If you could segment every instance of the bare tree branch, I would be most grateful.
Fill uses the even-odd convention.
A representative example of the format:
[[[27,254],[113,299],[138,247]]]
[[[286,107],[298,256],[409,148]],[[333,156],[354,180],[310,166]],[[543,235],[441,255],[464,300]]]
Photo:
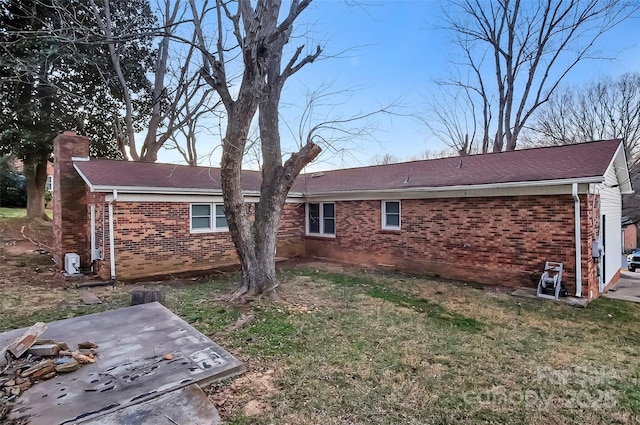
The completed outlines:
[[[444,13],[448,29],[457,35],[457,44],[470,71],[468,78],[454,77],[449,84],[455,87],[467,87],[476,92],[469,113],[481,113],[483,125],[483,152],[486,141],[493,139],[493,151],[516,149],[519,135],[535,111],[546,102],[577,64],[591,58],[597,41],[609,30],[638,10],[638,6],[621,0],[566,0],[538,2],[531,2],[520,0],[504,0],[497,2],[483,2],[479,0],[460,0]],[[491,56],[492,61],[484,61],[485,56]]]

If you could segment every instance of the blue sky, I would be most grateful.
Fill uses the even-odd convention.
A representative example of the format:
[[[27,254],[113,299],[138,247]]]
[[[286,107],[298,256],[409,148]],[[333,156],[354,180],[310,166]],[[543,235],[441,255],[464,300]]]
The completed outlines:
[[[346,1],[330,0],[317,0],[302,15],[294,34],[301,36],[292,40],[294,47],[303,42],[309,49],[321,44],[327,56],[337,56],[311,64],[290,79],[283,96],[282,120],[293,127],[297,127],[301,110],[305,105],[304,92],[330,84],[330,90],[337,91],[348,89],[349,96],[337,96],[331,111],[318,107],[314,117],[316,121],[365,113],[395,102],[399,116],[378,116],[369,123],[378,129],[371,136],[359,140],[355,138],[343,145],[347,154],[336,154],[327,149],[310,169],[316,169],[368,165],[374,155],[392,154],[402,159],[417,155],[426,150],[439,151],[447,147],[429,134],[425,126],[411,115],[421,113],[426,107],[425,98],[434,85],[434,80],[445,78],[450,69],[453,49],[448,31],[439,28],[443,2],[421,0],[364,3],[360,6],[349,6]],[[587,61],[575,68],[565,81],[566,85],[586,83],[604,75],[616,76],[629,71],[640,71],[640,18],[637,14],[601,38],[596,48],[603,55],[615,60]],[[218,142],[212,139],[199,141],[200,152],[212,151]],[[163,162],[181,162],[174,152],[161,152],[159,160]],[[292,146],[295,142],[285,129],[282,133],[283,146]],[[218,148],[207,163],[218,166]]]

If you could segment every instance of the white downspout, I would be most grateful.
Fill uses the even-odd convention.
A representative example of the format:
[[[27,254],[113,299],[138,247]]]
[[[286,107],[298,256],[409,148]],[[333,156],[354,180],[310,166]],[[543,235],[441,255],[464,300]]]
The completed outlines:
[[[111,279],[114,280],[116,279],[115,250],[114,245],[114,229],[113,208],[113,204],[117,199],[118,193],[114,188],[113,193],[113,199],[108,203],[109,221],[109,238],[110,260],[110,269]]]
[[[91,229],[90,240],[91,247],[90,256],[92,264],[95,259],[95,248],[96,244],[95,231],[96,222],[95,221],[95,216],[96,212],[95,205],[92,204],[90,207],[90,221],[91,219],[90,225]]]
[[[575,227],[575,240],[576,262],[576,266],[575,270],[576,276],[576,297],[581,297],[582,291],[581,261],[581,234],[580,229],[581,225],[580,214],[580,199],[578,195],[578,184],[573,182],[572,187],[572,194],[574,201]]]

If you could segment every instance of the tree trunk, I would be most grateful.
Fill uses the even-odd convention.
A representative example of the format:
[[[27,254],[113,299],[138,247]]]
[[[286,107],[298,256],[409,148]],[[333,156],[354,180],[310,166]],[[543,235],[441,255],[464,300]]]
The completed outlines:
[[[47,157],[41,157],[33,163],[25,163],[25,180],[27,192],[27,219],[39,219],[50,220],[45,211],[45,188],[47,176]]]
[[[248,260],[243,262],[242,267],[242,284],[237,293],[238,295],[252,297],[262,294],[271,294],[278,286],[275,267],[275,257],[276,247],[275,238],[270,242],[269,237],[277,234],[277,226],[274,230],[271,223],[259,222],[256,221],[253,231],[255,243],[252,247],[247,244],[241,244],[244,254],[244,258]]]
[[[281,0],[265,0],[258,3],[254,11],[251,0],[238,0],[236,16],[230,16],[226,4],[220,1],[215,2],[219,25],[223,16],[228,16],[231,20],[241,53],[244,69],[240,85],[232,90],[238,94],[234,101],[226,75],[222,31],[218,33],[217,57],[206,51],[204,38],[198,15],[194,13],[196,33],[204,57],[203,77],[219,94],[227,113],[227,127],[222,142],[221,185],[229,231],[241,265],[242,273],[242,283],[234,295],[235,299],[271,293],[277,286],[275,263],[277,235],[281,215],[287,195],[295,179],[303,167],[320,153],[320,148],[310,140],[299,152],[292,154],[283,166],[279,134],[278,109],[281,90],[286,79],[307,64],[314,61],[322,50],[318,47],[316,53],[300,58],[302,46],[297,49],[285,67],[281,67],[283,48],[289,40],[293,21],[309,5],[310,1],[292,2],[288,15],[278,24]],[[259,123],[263,166],[260,200],[256,206],[254,221],[250,220],[244,200],[242,185],[242,163],[250,125],[260,107]],[[190,0],[191,10],[196,11],[195,0]]]

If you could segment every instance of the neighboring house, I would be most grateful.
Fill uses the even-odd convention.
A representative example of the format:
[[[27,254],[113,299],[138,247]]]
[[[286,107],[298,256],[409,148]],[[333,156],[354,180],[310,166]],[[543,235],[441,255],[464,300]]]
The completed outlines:
[[[52,162],[47,162],[47,177],[45,186],[46,190],[53,192],[54,166]],[[24,173],[24,165],[21,159],[15,159],[12,166],[13,170],[20,173]]]
[[[637,248],[637,223],[631,218],[624,216],[622,216],[621,222],[622,232],[623,248],[623,252],[631,252]]]
[[[572,145],[347,169],[300,175],[290,192],[279,229],[277,255],[319,257],[366,266],[388,268],[502,286],[534,286],[546,260],[564,263],[564,281],[571,295],[594,298],[619,277],[621,238],[621,193],[632,193],[622,142],[613,140]],[[205,270],[238,263],[223,211],[219,168],[88,159],[88,139],[67,131],[55,139],[55,182],[54,223],[56,263],[62,266],[65,253],[75,252],[103,278],[129,279]],[[243,178],[247,207],[251,210],[259,195],[260,172],[244,171]]]

